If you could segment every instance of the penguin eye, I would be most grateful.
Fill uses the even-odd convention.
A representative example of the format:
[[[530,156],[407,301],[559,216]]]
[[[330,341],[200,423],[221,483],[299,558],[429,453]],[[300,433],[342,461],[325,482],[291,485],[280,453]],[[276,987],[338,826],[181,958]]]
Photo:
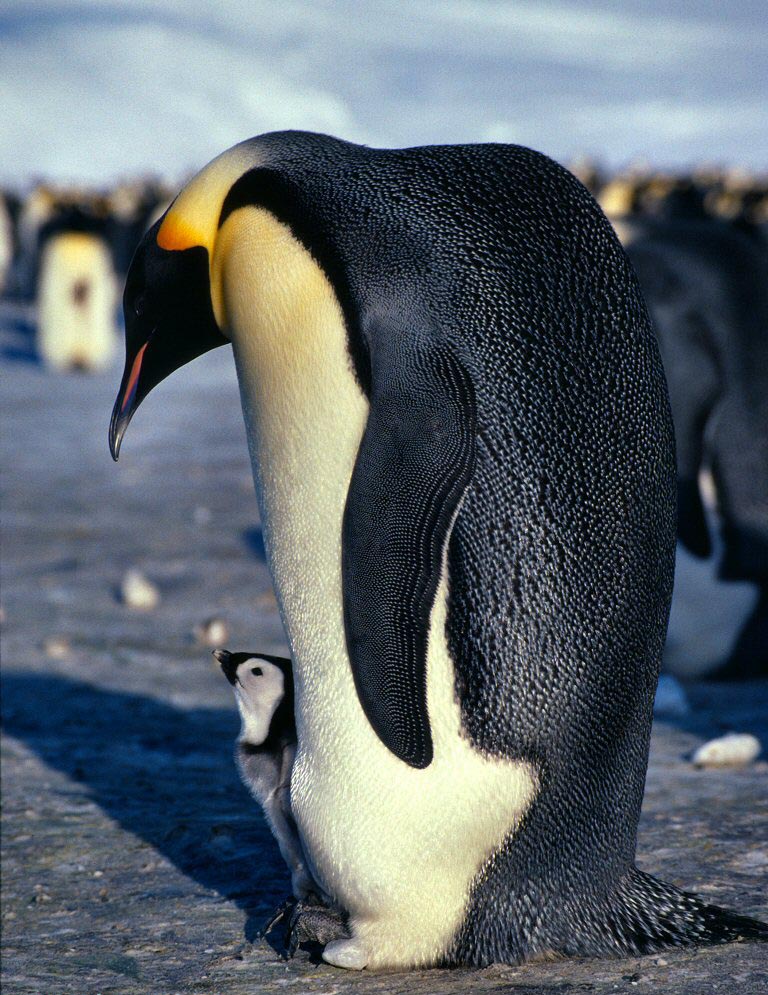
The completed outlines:
[[[258,667],[255,667],[251,669],[251,674],[255,676],[262,676],[263,674],[262,668]]]
[[[145,308],[145,298],[143,295],[138,297],[134,304],[134,311],[137,317],[141,317],[144,312]]]

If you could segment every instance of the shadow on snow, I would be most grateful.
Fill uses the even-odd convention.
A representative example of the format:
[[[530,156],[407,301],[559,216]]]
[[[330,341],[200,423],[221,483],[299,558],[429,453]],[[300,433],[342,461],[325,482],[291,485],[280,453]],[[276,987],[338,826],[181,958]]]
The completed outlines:
[[[232,901],[246,912],[245,938],[252,940],[265,919],[290,891],[289,875],[262,815],[237,777],[232,751],[238,728],[236,712],[224,709],[180,709],[144,696],[105,690],[66,678],[8,673],[2,679],[4,731],[26,744],[50,767],[87,786],[90,798],[124,829],[147,842],[186,875]]]

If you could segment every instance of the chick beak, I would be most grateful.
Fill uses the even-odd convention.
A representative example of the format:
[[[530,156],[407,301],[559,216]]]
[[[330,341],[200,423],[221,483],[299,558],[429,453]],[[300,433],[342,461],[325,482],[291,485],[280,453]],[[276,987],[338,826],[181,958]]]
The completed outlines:
[[[212,654],[220,664],[223,672],[229,683],[234,687],[237,682],[237,665],[234,659],[234,655],[225,649],[215,649]]]

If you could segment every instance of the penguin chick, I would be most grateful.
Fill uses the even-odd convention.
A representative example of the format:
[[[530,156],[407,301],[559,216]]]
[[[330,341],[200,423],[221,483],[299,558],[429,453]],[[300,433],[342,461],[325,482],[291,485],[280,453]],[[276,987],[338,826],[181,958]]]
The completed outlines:
[[[297,738],[294,714],[294,693],[291,660],[279,657],[218,649],[212,652],[234,690],[242,724],[235,751],[235,758],[242,780],[262,808],[282,854],[291,872],[293,894],[299,900],[313,893],[322,894],[309,873],[290,804],[290,782]]]

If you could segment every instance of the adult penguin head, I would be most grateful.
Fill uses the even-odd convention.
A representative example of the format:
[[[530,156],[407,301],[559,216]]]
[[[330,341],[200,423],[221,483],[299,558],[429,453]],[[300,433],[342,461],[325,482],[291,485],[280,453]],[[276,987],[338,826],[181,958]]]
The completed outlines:
[[[147,234],[137,250],[129,271],[123,300],[126,342],[126,361],[122,380],[110,421],[109,440],[111,455],[117,461],[123,436],[135,411],[153,388],[175,370],[208,351],[228,342],[216,324],[211,302],[208,253],[204,246],[193,246],[181,249],[163,248],[156,239],[162,224],[160,220]]]
[[[219,214],[224,196],[235,180],[255,162],[253,143],[246,142],[229,150],[211,163],[184,188],[165,214],[144,236],[135,254],[128,272],[123,302],[125,320],[126,354],[124,372],[110,422],[109,442],[112,458],[117,461],[123,436],[137,408],[154,387],[177,369],[214,348],[228,343],[217,322],[211,290],[210,272]]]

